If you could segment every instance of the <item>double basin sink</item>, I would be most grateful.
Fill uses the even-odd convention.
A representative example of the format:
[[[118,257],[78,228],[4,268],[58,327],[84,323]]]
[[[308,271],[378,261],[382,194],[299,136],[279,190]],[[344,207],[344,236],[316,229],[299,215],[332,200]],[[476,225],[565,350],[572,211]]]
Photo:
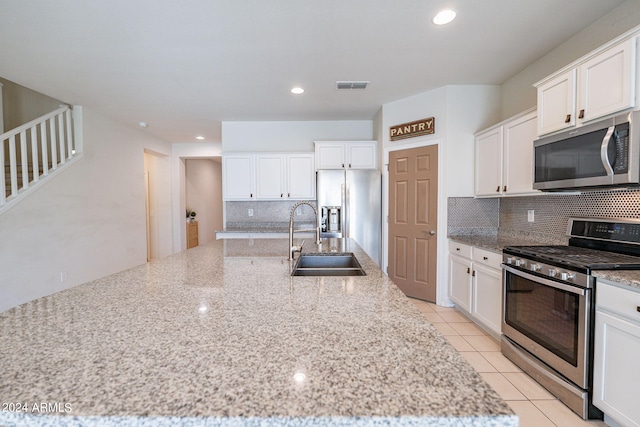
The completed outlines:
[[[367,275],[353,253],[333,253],[329,254],[323,253],[309,253],[300,255],[291,273],[292,276],[362,276]]]

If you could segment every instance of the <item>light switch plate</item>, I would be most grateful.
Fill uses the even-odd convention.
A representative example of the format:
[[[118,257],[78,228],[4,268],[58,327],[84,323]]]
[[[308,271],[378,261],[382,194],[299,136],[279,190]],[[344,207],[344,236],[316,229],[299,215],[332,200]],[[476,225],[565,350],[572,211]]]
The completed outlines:
[[[534,223],[534,210],[528,210],[527,214],[527,218],[528,222]]]
[[[254,213],[253,210],[254,209],[248,209],[248,216],[251,217],[252,217]]]

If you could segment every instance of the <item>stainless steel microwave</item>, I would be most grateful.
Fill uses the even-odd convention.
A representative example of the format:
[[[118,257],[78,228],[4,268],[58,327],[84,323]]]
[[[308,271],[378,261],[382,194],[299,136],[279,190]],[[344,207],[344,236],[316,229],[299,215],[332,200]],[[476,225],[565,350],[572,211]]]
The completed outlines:
[[[632,186],[640,184],[640,111],[633,111],[558,134],[534,140],[534,181],[533,188],[545,191],[555,191],[569,189],[583,189],[619,186]]]

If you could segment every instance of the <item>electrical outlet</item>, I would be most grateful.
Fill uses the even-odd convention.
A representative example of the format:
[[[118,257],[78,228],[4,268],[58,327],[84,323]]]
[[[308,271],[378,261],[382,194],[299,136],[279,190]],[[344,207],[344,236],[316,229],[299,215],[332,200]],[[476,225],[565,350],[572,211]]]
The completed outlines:
[[[534,210],[528,210],[527,214],[527,218],[528,222],[534,223]]]
[[[253,209],[248,209],[248,216],[251,217],[252,217],[254,213]]]
[[[62,271],[64,272],[60,272],[60,282],[62,282],[66,281],[68,276],[66,271]]]

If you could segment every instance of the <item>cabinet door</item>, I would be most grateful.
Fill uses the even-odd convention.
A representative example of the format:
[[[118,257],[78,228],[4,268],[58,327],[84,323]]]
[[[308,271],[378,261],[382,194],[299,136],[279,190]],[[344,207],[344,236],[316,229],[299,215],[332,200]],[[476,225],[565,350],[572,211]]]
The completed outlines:
[[[538,135],[547,134],[559,130],[575,126],[576,122],[575,112],[576,102],[576,70],[573,69],[541,85],[537,89]]]
[[[475,273],[473,287],[473,305],[471,314],[482,323],[490,329],[497,335],[501,335],[502,303],[502,276],[501,271],[474,264]]]
[[[254,179],[254,156],[250,155],[228,155],[223,157],[223,178],[224,200],[249,200],[255,198]]]
[[[449,291],[451,300],[455,302],[457,306],[468,313],[471,311],[471,287],[472,283],[471,278],[471,272],[472,264],[470,260],[453,255],[449,255]]]
[[[374,141],[370,143],[346,143],[347,157],[346,167],[353,169],[377,169],[376,158],[377,160],[377,145]]]
[[[611,48],[591,59],[579,67],[579,81],[578,118],[583,121],[587,121],[630,108],[635,105],[635,66],[636,38],[633,38]]]
[[[533,189],[533,142],[536,137],[536,113],[533,112],[503,125],[503,179],[502,184],[503,193],[507,195],[518,194],[536,193],[537,191]]]
[[[316,177],[313,154],[292,154],[287,156],[287,178],[288,186],[287,197],[294,199],[315,199]]]
[[[261,199],[279,199],[284,198],[285,194],[284,186],[285,166],[284,156],[276,154],[272,155],[264,154],[256,155],[256,189],[257,197]]]
[[[500,126],[483,133],[477,136],[475,142],[475,196],[498,196],[503,193],[501,184],[502,180],[502,127]]]
[[[640,427],[640,407],[638,399],[637,387],[640,382],[640,365],[637,360],[640,353],[640,325],[597,309],[596,314],[595,349],[594,360],[594,390],[593,403],[607,415],[622,425]]]
[[[345,147],[343,143],[316,143],[315,147],[316,159],[316,165],[317,169],[341,169],[345,167]]]

